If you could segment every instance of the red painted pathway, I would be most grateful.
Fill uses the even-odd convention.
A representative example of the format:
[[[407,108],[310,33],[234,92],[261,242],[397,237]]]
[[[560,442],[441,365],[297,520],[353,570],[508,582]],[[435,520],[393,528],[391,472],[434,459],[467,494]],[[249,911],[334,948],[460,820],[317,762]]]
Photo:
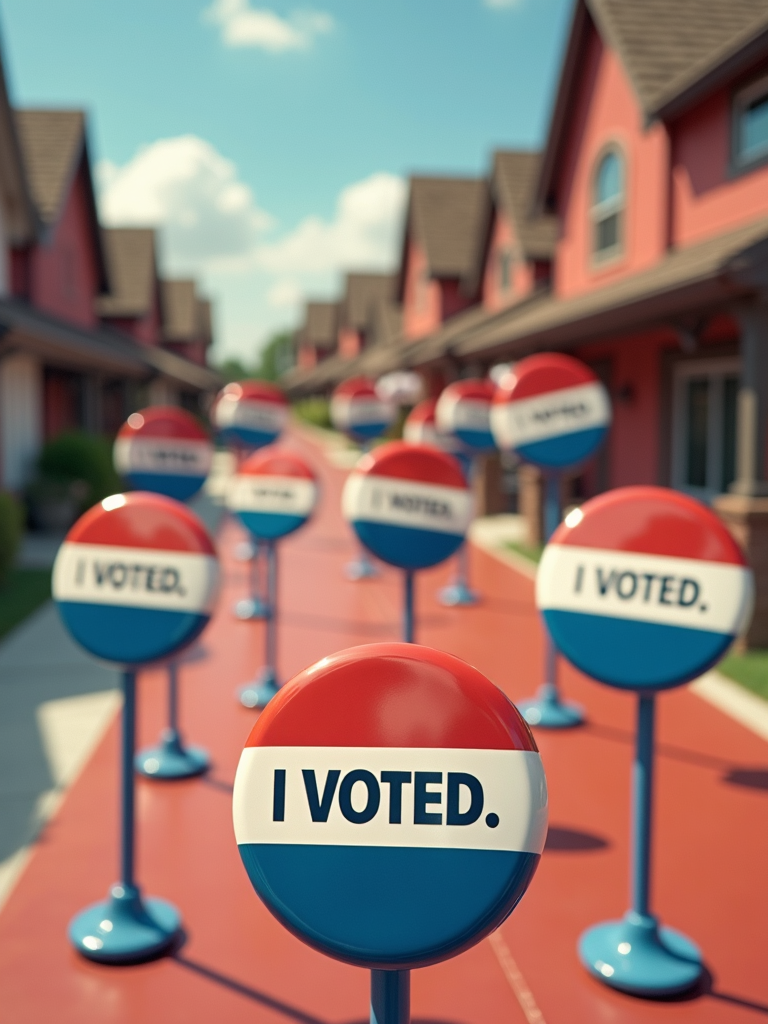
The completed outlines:
[[[551,829],[548,847],[528,895],[495,937],[444,964],[413,973],[413,1018],[426,1024],[646,1024],[748,1024],[768,1017],[768,745],[685,690],[662,696],[660,702],[654,905],[664,922],[686,931],[704,949],[711,976],[696,996],[667,1002],[640,1000],[613,992],[587,976],[576,959],[575,942],[584,926],[624,912],[627,900],[629,770],[632,747],[633,699],[591,683],[565,668],[564,687],[589,708],[589,726],[557,735],[537,732],[550,786]],[[240,1024],[350,1024],[367,1020],[367,975],[313,953],[281,928],[258,902],[242,869],[231,830],[230,791],[237,760],[255,714],[239,707],[232,694],[259,664],[263,626],[235,622],[230,607],[245,588],[244,569],[230,559],[240,531],[230,522],[219,538],[227,578],[217,617],[203,638],[206,656],[183,669],[183,718],[186,737],[209,748],[216,765],[209,778],[169,784],[138,781],[139,876],[146,892],[172,899],[182,910],[188,939],[176,956],[129,968],[103,967],[84,961],[71,951],[65,935],[68,918],[86,904],[104,896],[117,874],[117,728],[113,726],[69,795],[0,917],[0,1024],[91,1024]],[[352,584],[341,573],[355,547],[338,511],[343,475],[310,449],[324,486],[322,510],[314,522],[282,547],[280,661],[285,678],[334,649],[399,636],[399,574],[387,569],[378,581]],[[445,610],[433,599],[448,570],[424,573],[418,583],[419,640],[470,660],[515,699],[531,694],[541,671],[541,638],[529,580],[480,551],[472,550],[472,577],[486,600],[475,610]],[[142,742],[155,741],[164,719],[164,679],[157,671],[140,679],[140,731]]]

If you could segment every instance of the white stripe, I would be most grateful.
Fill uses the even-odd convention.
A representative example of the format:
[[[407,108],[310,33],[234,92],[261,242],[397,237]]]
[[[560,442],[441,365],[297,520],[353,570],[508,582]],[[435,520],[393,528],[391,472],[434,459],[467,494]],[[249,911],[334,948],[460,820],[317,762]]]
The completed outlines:
[[[489,431],[491,405],[489,400],[475,399],[444,393],[438,400],[435,411],[435,419],[438,429],[447,432],[455,432],[459,430]]]
[[[214,407],[214,418],[218,428],[237,427],[249,428],[279,434],[287,423],[289,409],[281,403],[244,399],[239,399],[233,396],[224,396]]]
[[[54,598],[59,601],[204,613],[212,612],[218,587],[219,570],[217,559],[210,555],[174,551],[64,542],[60,548],[53,567],[52,589]]]
[[[114,447],[114,463],[117,471],[125,475],[138,472],[159,473],[170,475],[197,476],[207,477],[212,461],[213,448],[209,442],[202,440],[133,437],[116,439]]]
[[[459,536],[465,533],[472,518],[473,508],[472,496],[468,489],[422,483],[409,480],[353,472],[347,479],[342,496],[342,512],[347,521],[366,521],[422,529]]]
[[[537,752],[483,749],[314,747],[246,747],[242,753],[236,776],[233,797],[233,816],[237,843],[418,847],[541,852],[546,834],[547,810],[546,782],[540,756]],[[364,823],[350,822],[342,813],[338,796],[346,773],[360,768],[372,772],[378,784],[380,803],[375,817]],[[472,774],[482,785],[483,807],[478,819],[469,825],[446,824],[448,772]],[[326,822],[312,820],[303,770],[313,770],[318,796],[322,798],[329,770],[341,771]],[[439,798],[423,806],[427,813],[440,815],[441,823],[420,824],[414,823],[416,772],[440,772],[442,781],[422,783],[424,791]],[[411,772],[411,781],[401,785],[401,823],[390,823],[393,787],[380,779],[382,771]],[[284,821],[273,821],[275,769],[286,771]],[[352,788],[352,807],[359,812],[366,806],[369,791],[364,782],[358,780]],[[470,790],[460,787],[459,812],[466,812],[470,805]],[[486,822],[487,813],[498,815],[498,826],[492,829]]]
[[[536,584],[536,601],[539,608],[564,610],[735,635],[745,628],[751,615],[753,583],[751,571],[740,565],[557,544],[550,544],[546,548],[539,567]]]
[[[491,413],[491,426],[495,440],[500,448],[515,449],[523,445],[571,433],[608,425],[611,420],[610,400],[606,390],[599,381],[574,387],[561,389],[532,397],[493,405]]]
[[[374,397],[368,398],[355,398],[346,394],[332,397],[330,405],[330,417],[335,428],[341,430],[347,430],[356,426],[364,426],[369,424],[390,423],[394,420],[394,408],[392,404],[384,402]]]
[[[305,478],[271,475],[255,475],[241,474],[233,477],[227,492],[227,507],[234,511],[247,512],[281,513],[287,515],[308,516],[314,508],[317,498],[317,488],[314,482]]]

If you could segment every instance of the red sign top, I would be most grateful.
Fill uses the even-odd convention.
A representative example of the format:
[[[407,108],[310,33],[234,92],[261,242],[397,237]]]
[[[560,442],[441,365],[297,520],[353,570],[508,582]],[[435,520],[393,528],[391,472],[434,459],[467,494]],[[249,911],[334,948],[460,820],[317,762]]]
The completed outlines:
[[[445,387],[440,397],[449,396],[456,401],[466,400],[492,402],[497,387],[489,378],[472,378],[453,382]]]
[[[186,552],[215,556],[215,548],[201,520],[181,503],[158,494],[137,491],[110,496],[91,508],[75,523],[65,538],[65,542]]]
[[[554,533],[550,544],[565,545],[746,565],[744,554],[724,525],[711,510],[694,499],[671,489],[649,486],[631,486],[610,491],[588,501],[576,512],[570,514]]]
[[[322,659],[287,683],[261,714],[245,746],[274,746],[446,748],[538,750],[530,731],[509,699],[476,669],[450,654],[412,644],[382,643],[351,648]]]
[[[466,489],[467,485],[459,463],[454,457],[430,445],[409,443],[401,441],[392,441],[379,446],[362,457],[357,464],[354,471],[361,473]]]
[[[597,382],[598,379],[591,369],[579,360],[561,353],[544,353],[527,357],[514,364],[512,368],[501,380],[494,399],[495,404],[523,399],[551,392]]]
[[[261,475],[281,477],[293,477],[307,479],[314,481],[317,477],[312,468],[301,456],[287,448],[276,445],[272,445],[259,450],[247,458],[238,469],[238,474],[245,475]]]
[[[423,400],[416,405],[407,416],[406,424],[421,424],[435,426],[435,411],[437,403],[437,399],[433,398],[429,398]]]
[[[284,406],[288,404],[288,400],[280,388],[268,382],[260,380],[244,380],[227,384],[217,396],[217,401],[225,396],[239,400],[248,401],[270,402],[275,404]]]
[[[118,438],[125,440],[137,437],[167,439],[178,439],[200,441],[209,441],[208,435],[190,413],[177,407],[167,406],[152,406],[131,414],[118,432]]]
[[[351,398],[377,398],[375,386],[375,382],[371,379],[363,376],[358,376],[342,382],[334,389],[333,397],[345,396]]]

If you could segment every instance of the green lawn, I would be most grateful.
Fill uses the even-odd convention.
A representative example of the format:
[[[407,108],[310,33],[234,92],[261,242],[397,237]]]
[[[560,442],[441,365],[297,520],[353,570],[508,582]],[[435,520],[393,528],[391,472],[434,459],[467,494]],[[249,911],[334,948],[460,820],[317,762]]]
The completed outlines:
[[[10,570],[4,581],[0,586],[0,638],[6,634],[48,599],[51,595],[51,571],[46,569],[29,569],[15,568]]]
[[[520,555],[535,563],[539,563],[544,549],[544,545],[538,545],[532,546],[516,542],[507,542],[506,547]]]

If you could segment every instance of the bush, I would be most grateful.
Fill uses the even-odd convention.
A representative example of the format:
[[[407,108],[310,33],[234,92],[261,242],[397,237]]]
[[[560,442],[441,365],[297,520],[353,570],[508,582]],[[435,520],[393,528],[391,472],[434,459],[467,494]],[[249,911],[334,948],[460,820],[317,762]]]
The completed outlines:
[[[332,427],[330,415],[330,404],[329,399],[315,396],[296,401],[293,406],[294,413],[301,419],[315,426],[327,429]]]
[[[0,491],[0,584],[4,579],[12,566],[21,541],[24,518],[22,507],[10,493]]]
[[[107,439],[80,431],[72,431],[60,435],[44,445],[37,462],[38,478],[37,484],[53,492],[62,491],[74,498],[81,512],[102,499],[121,490],[123,485],[119,476],[113,467],[111,442]]]

